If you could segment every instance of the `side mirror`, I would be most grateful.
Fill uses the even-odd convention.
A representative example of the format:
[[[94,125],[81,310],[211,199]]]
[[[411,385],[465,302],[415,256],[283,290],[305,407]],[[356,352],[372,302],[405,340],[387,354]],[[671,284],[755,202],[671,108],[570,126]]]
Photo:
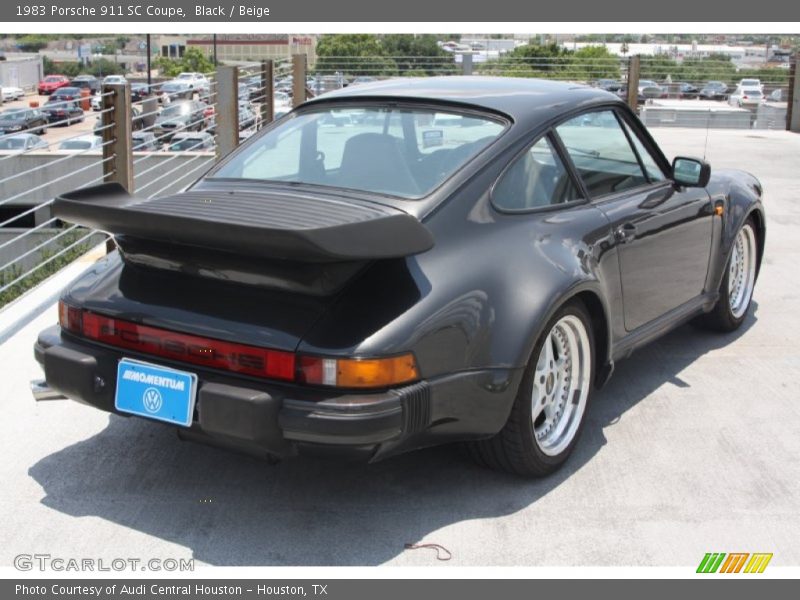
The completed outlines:
[[[673,160],[672,167],[672,177],[676,184],[688,187],[704,187],[708,185],[711,171],[710,165],[703,160],[689,157],[677,157]]]

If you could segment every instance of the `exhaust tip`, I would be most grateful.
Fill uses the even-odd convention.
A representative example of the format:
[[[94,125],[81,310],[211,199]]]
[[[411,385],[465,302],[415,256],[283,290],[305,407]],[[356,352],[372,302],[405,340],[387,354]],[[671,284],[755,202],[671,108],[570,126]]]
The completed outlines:
[[[65,400],[68,398],[67,397],[49,387],[46,381],[42,379],[40,380],[34,380],[30,382],[31,391],[36,402],[42,401]]]

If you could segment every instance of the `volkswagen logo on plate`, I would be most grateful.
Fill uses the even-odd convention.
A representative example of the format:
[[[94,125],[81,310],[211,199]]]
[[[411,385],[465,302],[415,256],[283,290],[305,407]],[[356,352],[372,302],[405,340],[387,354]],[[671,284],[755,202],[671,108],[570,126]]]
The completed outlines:
[[[143,405],[146,410],[151,413],[157,413],[161,408],[163,403],[161,393],[155,388],[150,387],[146,389],[143,395]]]

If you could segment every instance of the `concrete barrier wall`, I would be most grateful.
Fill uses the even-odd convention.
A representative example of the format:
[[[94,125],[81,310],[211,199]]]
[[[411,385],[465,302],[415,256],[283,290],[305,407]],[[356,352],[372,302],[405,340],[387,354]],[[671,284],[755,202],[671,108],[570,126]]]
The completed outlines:
[[[47,201],[59,194],[77,188],[103,176],[100,152],[72,155],[55,152],[32,152],[0,161],[0,181],[16,174],[26,173],[4,183],[3,196],[8,198],[21,194],[20,198],[11,201],[9,205],[31,207]],[[158,178],[154,184],[144,189],[146,194],[151,194],[167,186],[160,194],[167,194],[180,190],[201,176],[215,162],[213,153],[184,152],[180,153],[162,152],[134,153],[133,161],[147,158],[133,168],[142,175],[135,178],[136,187],[142,187]],[[48,206],[36,212],[36,225],[52,217]],[[195,171],[201,164],[206,166]]]
[[[13,261],[7,269],[14,269],[20,273],[24,272],[38,264],[48,255],[52,255],[60,249],[74,241],[74,235],[66,234],[51,243],[45,243],[59,234],[63,230],[46,228],[35,231],[31,231],[21,228],[5,228],[0,230],[0,268]],[[98,244],[103,240],[103,235],[99,234],[87,240],[92,245]],[[33,249],[32,253],[15,261],[13,260],[22,256]],[[26,236],[17,239],[13,239],[23,234]],[[39,245],[43,245],[41,249],[35,250]],[[78,236],[84,236],[85,232]]]

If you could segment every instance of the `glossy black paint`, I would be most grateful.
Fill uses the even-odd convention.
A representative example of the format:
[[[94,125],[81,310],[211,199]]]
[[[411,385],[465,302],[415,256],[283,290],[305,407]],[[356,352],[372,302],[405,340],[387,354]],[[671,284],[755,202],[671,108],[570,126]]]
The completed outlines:
[[[422,221],[434,240],[432,249],[410,256],[368,261],[349,272],[334,290],[314,295],[258,279],[234,284],[200,274],[200,265],[190,265],[181,273],[126,262],[113,253],[70,287],[63,296],[69,303],[130,321],[234,341],[318,355],[372,357],[413,351],[424,380],[431,386],[430,411],[424,430],[377,443],[370,455],[377,457],[445,441],[483,437],[496,433],[506,420],[524,369],[545,323],[563,303],[577,296],[585,303],[594,321],[598,384],[604,383],[616,359],[713,306],[736,231],[748,217],[755,219],[763,255],[764,221],[760,183],[751,175],[737,171],[713,171],[707,188],[683,188],[668,179],[616,195],[513,214],[499,212],[491,203],[491,188],[510,161],[558,123],[586,111],[611,108],[632,127],[667,175],[671,166],[632,112],[615,95],[587,87],[548,82],[475,77],[392,81],[353,87],[307,102],[299,112],[324,104],[370,102],[443,104],[494,113],[509,121],[508,131],[426,198],[411,201],[352,192],[354,199],[396,207]],[[192,193],[242,192],[267,194],[286,187],[278,184],[200,179],[191,189]],[[717,203],[723,206],[722,216],[714,214]]]

